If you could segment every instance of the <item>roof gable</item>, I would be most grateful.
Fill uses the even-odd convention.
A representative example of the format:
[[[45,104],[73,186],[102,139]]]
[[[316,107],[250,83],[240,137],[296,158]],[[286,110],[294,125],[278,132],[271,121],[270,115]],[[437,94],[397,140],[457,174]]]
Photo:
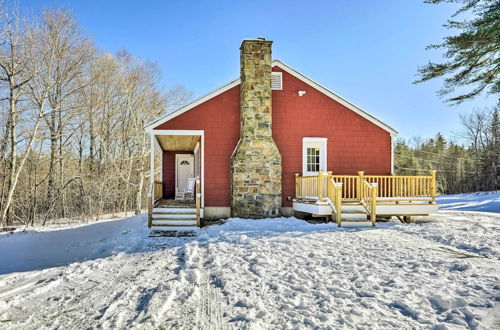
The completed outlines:
[[[384,123],[372,115],[365,111],[338,95],[307,77],[280,61],[274,60],[272,63],[272,67],[277,67],[290,74],[300,80],[332,99],[371,122],[385,130],[392,135],[397,135],[398,133],[395,129]],[[187,111],[240,84],[240,79],[236,79],[227,84],[222,86],[215,90],[174,111],[164,115],[149,123],[145,127],[146,131],[151,132],[156,127],[178,116]]]

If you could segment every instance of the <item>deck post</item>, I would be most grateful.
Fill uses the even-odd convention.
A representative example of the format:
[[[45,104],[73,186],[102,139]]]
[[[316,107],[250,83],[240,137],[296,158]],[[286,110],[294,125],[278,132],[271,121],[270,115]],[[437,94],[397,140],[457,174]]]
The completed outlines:
[[[431,203],[434,203],[436,198],[436,170],[430,170],[431,178]]]
[[[320,170],[318,173],[318,201],[321,202],[323,201],[323,172]]]
[[[335,199],[336,215],[336,222],[338,227],[342,226],[341,225],[341,205],[342,193],[342,189],[343,183],[336,183],[334,187],[334,189],[336,189]]]
[[[359,175],[357,182],[357,188],[356,193],[358,202],[359,201],[361,201],[361,192],[364,179],[364,171],[358,171],[358,177]]]
[[[295,197],[298,198],[300,197],[300,180],[299,173],[294,173],[295,179]]]
[[[334,172],[330,171],[327,171],[326,178],[327,178],[326,183],[326,196],[329,196],[329,187],[328,183],[332,178],[332,173]],[[334,188],[335,190],[335,187]]]
[[[377,193],[378,183],[372,183],[371,186],[372,187],[371,192],[371,201],[370,199],[371,207],[370,209],[371,211],[370,218],[371,216],[372,227],[374,227],[376,222],[376,217]]]
[[[390,183],[391,189],[391,196],[389,197],[395,197],[395,180],[396,178],[395,173],[391,173]]]

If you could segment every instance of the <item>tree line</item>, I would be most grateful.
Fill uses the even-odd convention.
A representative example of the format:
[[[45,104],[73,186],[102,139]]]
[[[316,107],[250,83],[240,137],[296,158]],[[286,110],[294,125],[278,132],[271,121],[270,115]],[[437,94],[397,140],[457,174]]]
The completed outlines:
[[[395,145],[395,169],[397,175],[425,175],[431,169],[437,170],[437,187],[439,192],[449,194],[466,192],[500,190],[500,120],[499,107],[489,110],[477,110],[461,116],[462,126],[462,132],[460,138],[463,143],[457,143],[447,139],[439,132],[435,137],[427,139],[415,138],[409,140],[399,139]]]
[[[97,217],[101,214],[133,210],[138,213],[143,209],[149,173],[149,140],[143,128],[146,123],[157,117],[170,107],[186,101],[191,95],[180,86],[164,92],[159,84],[160,72],[156,65],[141,60],[124,51],[113,54],[99,50],[88,36],[81,29],[71,13],[64,10],[46,10],[35,17],[22,16],[14,11],[0,13],[0,226],[37,223],[44,224],[52,219]]]

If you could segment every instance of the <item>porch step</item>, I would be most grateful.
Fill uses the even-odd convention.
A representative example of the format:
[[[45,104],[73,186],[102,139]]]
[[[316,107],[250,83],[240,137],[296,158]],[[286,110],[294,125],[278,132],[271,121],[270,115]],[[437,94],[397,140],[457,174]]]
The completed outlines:
[[[151,227],[152,230],[177,231],[194,231],[197,229],[196,225],[192,226],[182,226],[162,225],[157,225],[153,224]]]
[[[153,213],[172,214],[196,214],[196,208],[186,208],[168,207],[156,207],[158,208],[153,208]]]
[[[360,210],[346,210],[342,209],[342,214],[347,214],[351,215],[360,214],[366,215],[367,213],[366,211]]]
[[[371,223],[373,221],[369,220],[362,219],[362,220],[346,219],[342,219],[341,221],[342,223],[346,222],[347,223],[365,223],[363,222],[369,223],[367,222]]]
[[[188,214],[184,213],[185,214],[179,213],[154,213],[153,212],[152,217],[153,220],[158,219],[163,219],[182,220],[186,219],[189,220],[196,219],[196,213],[192,214]]]
[[[160,219],[153,219],[152,221],[152,225],[155,226],[196,226],[196,219],[192,220],[185,220],[169,219],[164,218]]]

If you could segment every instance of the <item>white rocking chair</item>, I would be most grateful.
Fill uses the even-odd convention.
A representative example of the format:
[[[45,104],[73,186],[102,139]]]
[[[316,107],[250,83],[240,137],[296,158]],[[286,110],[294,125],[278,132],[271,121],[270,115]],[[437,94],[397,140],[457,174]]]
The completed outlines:
[[[185,188],[178,188],[176,189],[175,200],[190,200],[194,199],[194,190],[195,186],[196,178],[188,178]]]

